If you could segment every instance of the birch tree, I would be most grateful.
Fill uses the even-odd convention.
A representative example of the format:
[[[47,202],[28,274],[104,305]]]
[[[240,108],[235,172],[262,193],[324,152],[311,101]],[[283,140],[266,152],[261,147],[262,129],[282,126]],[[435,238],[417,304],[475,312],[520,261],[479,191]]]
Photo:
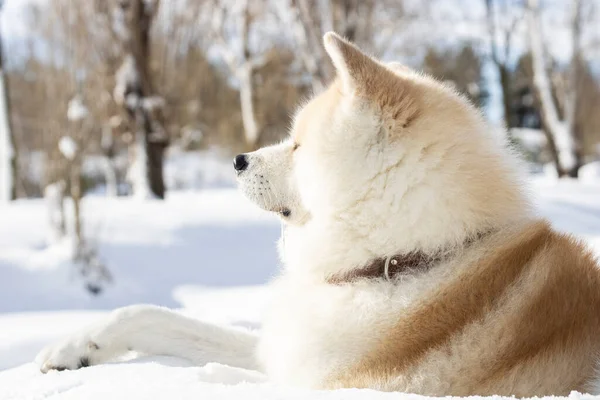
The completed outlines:
[[[578,75],[577,61],[580,54],[581,18],[582,0],[572,0],[571,36],[573,49],[568,72],[568,77],[564,95],[564,113],[561,114],[552,92],[551,82],[547,66],[541,26],[538,0],[527,0],[527,9],[528,39],[532,58],[533,78],[533,85],[538,99],[544,130],[553,154],[558,176],[564,176],[577,177],[578,170],[582,162],[581,144],[577,136],[574,123],[577,100],[577,95],[576,91]]]

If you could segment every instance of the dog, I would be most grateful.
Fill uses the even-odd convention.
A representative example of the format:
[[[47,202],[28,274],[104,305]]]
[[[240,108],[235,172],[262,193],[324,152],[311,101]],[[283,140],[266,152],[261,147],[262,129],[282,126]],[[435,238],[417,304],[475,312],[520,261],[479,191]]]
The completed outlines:
[[[97,325],[43,350],[36,359],[43,371],[82,368],[108,361],[130,350],[151,354],[180,356],[199,364],[211,361],[264,372],[275,383],[316,389],[363,388],[441,396],[492,395],[538,396],[567,395],[572,391],[598,392],[597,362],[600,349],[600,276],[594,256],[573,237],[555,232],[531,207],[516,156],[471,104],[450,86],[400,64],[380,62],[334,33],[324,35],[324,45],[338,75],[328,88],[297,111],[289,137],[281,143],[235,157],[234,165],[241,192],[260,207],[281,217],[285,227],[278,245],[284,271],[271,283],[272,302],[266,311],[260,334],[216,326],[187,318],[164,308],[142,305],[119,308]]]

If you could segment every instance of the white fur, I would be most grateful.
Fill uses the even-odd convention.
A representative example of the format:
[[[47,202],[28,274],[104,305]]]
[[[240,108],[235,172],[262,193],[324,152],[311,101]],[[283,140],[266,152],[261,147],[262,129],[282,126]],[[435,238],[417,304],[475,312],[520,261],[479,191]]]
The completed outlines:
[[[90,366],[117,359],[130,351],[151,355],[171,355],[187,359],[197,364],[204,364],[212,361],[243,368],[257,369],[253,349],[256,345],[257,337],[249,332],[207,324],[191,319],[165,308],[148,305],[135,305],[115,310],[105,319],[84,331],[46,348],[37,355],[36,360],[43,373],[53,369],[74,369],[79,368],[83,358]]]
[[[261,208],[275,212],[289,211],[290,215],[284,218],[285,232],[278,246],[285,270],[272,284],[274,295],[263,325],[260,342],[250,334],[196,322],[160,308],[135,307],[117,311],[97,327],[42,352],[37,359],[43,370],[59,366],[75,369],[81,357],[88,357],[92,364],[103,362],[131,349],[151,354],[171,354],[191,359],[198,363],[216,361],[240,367],[264,369],[273,382],[319,388],[333,371],[360,360],[379,340],[378,332],[390,327],[402,310],[444,280],[457,266],[439,266],[425,274],[404,277],[398,282],[388,282],[382,279],[348,285],[325,284],[325,277],[362,266],[374,258],[415,250],[432,251],[459,247],[470,234],[525,218],[529,212],[527,207],[516,208],[501,199],[496,203],[510,206],[487,210],[468,195],[473,179],[483,185],[501,177],[518,183],[511,155],[498,144],[481,117],[474,112],[467,126],[456,122],[446,102],[454,102],[466,107],[463,100],[449,89],[431,86],[429,78],[419,76],[403,67],[391,66],[399,74],[407,72],[414,83],[423,87],[422,100],[434,115],[421,117],[417,131],[392,141],[382,116],[363,99],[353,94],[357,84],[345,68],[343,56],[330,37],[325,43],[347,90],[331,108],[323,109],[310,103],[297,114],[290,140],[248,154],[248,168],[239,174],[240,189]],[[516,184],[506,193],[488,193],[491,197],[513,196],[526,205]],[[302,142],[295,152],[293,136],[299,128],[304,131]]]

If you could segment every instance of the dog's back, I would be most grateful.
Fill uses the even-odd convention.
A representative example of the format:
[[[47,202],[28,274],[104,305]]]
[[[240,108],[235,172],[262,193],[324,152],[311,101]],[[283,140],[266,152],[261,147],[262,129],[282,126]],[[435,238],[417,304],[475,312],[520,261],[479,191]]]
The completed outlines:
[[[383,339],[357,364],[331,377],[331,385],[347,387],[377,387],[387,390],[399,390],[435,395],[497,394],[522,396],[560,394],[566,395],[573,390],[587,392],[593,389],[600,339],[600,275],[595,261],[581,245],[570,237],[552,231],[546,222],[531,222],[525,227],[500,232],[483,241],[480,246],[454,261],[465,265],[458,268],[455,276],[397,315],[398,320],[391,329],[381,333]]]

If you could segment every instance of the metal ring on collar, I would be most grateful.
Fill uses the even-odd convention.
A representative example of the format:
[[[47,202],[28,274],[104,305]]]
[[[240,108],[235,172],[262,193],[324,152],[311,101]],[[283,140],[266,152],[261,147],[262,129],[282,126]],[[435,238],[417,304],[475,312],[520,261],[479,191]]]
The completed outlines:
[[[384,268],[384,278],[385,276],[386,280],[391,281],[391,278],[389,274],[389,267],[390,263],[393,265],[397,265],[398,261],[392,257],[390,257],[388,256],[385,261]]]

